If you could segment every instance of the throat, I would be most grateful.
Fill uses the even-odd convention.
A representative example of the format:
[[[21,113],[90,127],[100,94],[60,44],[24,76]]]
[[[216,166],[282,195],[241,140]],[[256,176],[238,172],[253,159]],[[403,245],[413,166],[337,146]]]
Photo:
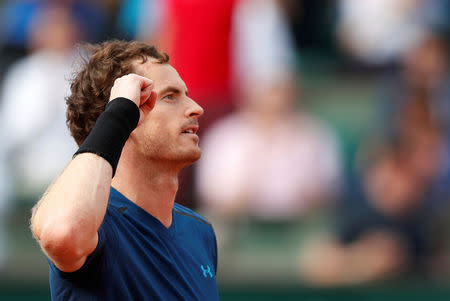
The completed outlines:
[[[150,177],[121,177],[117,173],[112,182],[112,186],[137,205],[157,219],[168,229],[172,223],[172,211],[178,187],[178,176],[158,175],[153,175]]]
[[[178,176],[179,168],[172,163],[160,160],[156,160],[146,157],[144,153],[137,151],[133,144],[127,142],[124,148],[114,177],[111,185],[119,191],[138,206],[156,218],[167,227],[171,226],[172,218],[172,211],[175,198],[178,188]]]

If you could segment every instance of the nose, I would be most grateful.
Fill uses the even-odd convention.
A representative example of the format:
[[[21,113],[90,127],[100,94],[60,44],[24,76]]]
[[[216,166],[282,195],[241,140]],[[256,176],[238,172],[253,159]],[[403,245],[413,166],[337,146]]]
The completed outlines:
[[[188,106],[186,112],[186,116],[189,117],[200,117],[204,112],[203,108],[192,99],[190,98],[188,98]]]

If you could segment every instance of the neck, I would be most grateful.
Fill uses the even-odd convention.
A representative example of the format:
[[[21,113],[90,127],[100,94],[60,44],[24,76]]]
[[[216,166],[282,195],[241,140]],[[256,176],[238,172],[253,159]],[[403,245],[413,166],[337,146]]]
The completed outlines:
[[[172,211],[174,202],[178,187],[178,169],[170,168],[165,164],[142,158],[138,155],[128,152],[127,153],[124,148],[115,176],[112,181],[112,186],[133,202],[150,214],[159,220],[162,224],[168,228],[172,222]]]

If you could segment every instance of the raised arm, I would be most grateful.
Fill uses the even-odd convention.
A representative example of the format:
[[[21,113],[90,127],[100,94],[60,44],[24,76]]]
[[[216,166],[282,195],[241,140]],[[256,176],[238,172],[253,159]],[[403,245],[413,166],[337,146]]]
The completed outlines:
[[[152,92],[153,84],[151,80],[135,74],[129,74],[117,79],[111,91],[110,101],[105,112],[99,117],[95,126],[75,156],[62,173],[48,189],[42,198],[33,209],[31,221],[31,230],[43,250],[56,267],[65,272],[73,272],[82,267],[87,258],[95,249],[98,243],[98,231],[106,212],[112,177],[123,146],[129,135],[136,125],[136,113],[133,114],[133,105],[130,106],[130,100],[139,107],[146,102],[153,108],[156,95]],[[119,142],[117,130],[124,133]],[[116,143],[111,148],[111,140]],[[141,118],[143,113],[139,108]],[[123,112],[124,117],[119,115]],[[127,99],[116,99],[122,97]]]

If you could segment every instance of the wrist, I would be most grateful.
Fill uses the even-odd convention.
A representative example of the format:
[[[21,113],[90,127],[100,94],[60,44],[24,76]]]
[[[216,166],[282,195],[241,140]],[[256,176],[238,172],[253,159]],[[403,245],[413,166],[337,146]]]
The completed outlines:
[[[102,157],[110,163],[113,169],[113,176],[114,176],[122,150],[131,132],[135,129],[139,121],[140,112],[136,104],[127,98],[119,97],[111,101],[106,105],[105,110],[98,118],[94,127],[88,136],[74,155],[75,156],[82,153],[94,153]]]

